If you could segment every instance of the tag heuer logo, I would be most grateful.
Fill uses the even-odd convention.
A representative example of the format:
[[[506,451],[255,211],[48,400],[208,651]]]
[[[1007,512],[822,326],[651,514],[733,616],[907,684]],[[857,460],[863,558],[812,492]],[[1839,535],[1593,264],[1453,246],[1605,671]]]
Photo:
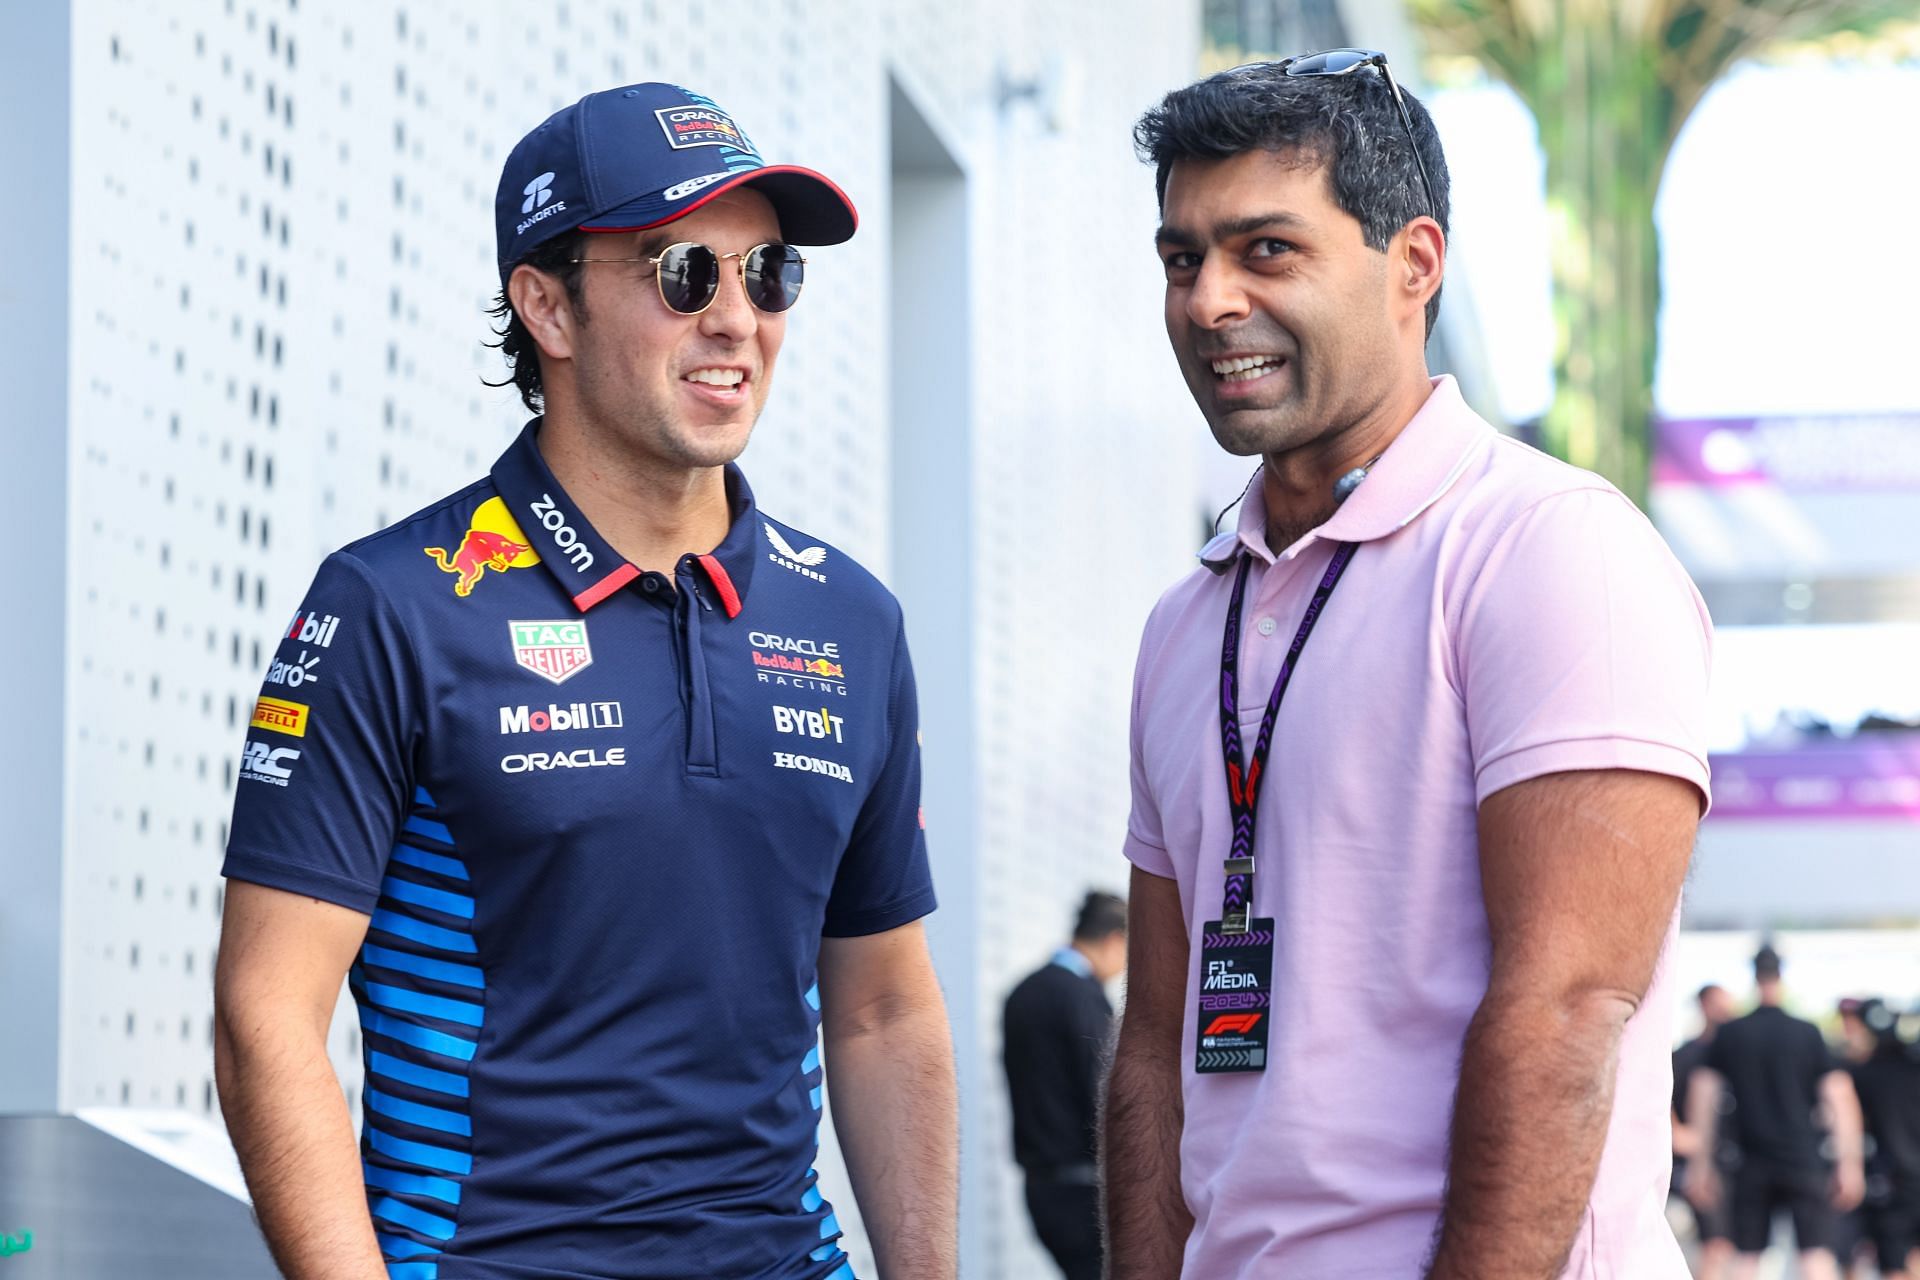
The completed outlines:
[[[591,664],[592,658],[586,626],[582,620],[509,621],[510,633],[517,664],[557,685]]]

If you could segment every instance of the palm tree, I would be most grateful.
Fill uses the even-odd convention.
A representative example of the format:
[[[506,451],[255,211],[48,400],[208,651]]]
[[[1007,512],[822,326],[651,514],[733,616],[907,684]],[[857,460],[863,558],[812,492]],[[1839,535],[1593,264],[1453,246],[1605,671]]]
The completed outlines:
[[[1654,203],[1666,161],[1679,131],[1712,84],[1740,61],[1787,42],[1879,29],[1896,18],[1914,19],[1916,0],[1408,0],[1433,54],[1469,56],[1510,86],[1534,113],[1546,162],[1546,191],[1552,230],[1556,397],[1542,424],[1542,444],[1559,456],[1602,473],[1640,502],[1646,492],[1660,285]]]

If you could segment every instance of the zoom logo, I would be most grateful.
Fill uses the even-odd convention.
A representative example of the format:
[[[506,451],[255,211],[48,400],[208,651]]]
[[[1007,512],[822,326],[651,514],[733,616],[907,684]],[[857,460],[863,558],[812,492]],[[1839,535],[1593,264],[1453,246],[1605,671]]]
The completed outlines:
[[[538,206],[544,206],[552,196],[550,188],[556,174],[550,171],[537,176],[523,188],[526,199],[522,207],[522,213],[532,213]]]

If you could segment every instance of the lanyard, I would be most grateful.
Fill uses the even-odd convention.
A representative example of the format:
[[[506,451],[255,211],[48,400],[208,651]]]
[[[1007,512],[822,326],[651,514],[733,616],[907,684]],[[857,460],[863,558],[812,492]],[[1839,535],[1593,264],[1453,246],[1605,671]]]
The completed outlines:
[[[1258,799],[1279,708],[1302,651],[1332,593],[1356,551],[1358,543],[1340,543],[1312,597],[1276,679],[1254,742],[1251,759],[1242,771],[1242,745],[1238,722],[1237,667],[1241,612],[1252,556],[1243,551],[1227,615],[1222,654],[1221,697],[1221,735],[1232,821],[1231,846],[1224,865],[1225,877],[1221,932],[1241,935],[1248,931],[1255,869],[1254,850]]]

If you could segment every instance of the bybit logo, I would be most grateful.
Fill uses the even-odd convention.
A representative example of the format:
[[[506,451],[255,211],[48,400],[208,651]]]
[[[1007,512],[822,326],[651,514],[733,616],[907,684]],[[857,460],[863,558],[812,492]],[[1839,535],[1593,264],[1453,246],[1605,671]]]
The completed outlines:
[[[522,189],[527,198],[522,207],[522,213],[531,213],[539,206],[544,206],[552,196],[550,188],[556,174],[550,171],[537,176]]]

